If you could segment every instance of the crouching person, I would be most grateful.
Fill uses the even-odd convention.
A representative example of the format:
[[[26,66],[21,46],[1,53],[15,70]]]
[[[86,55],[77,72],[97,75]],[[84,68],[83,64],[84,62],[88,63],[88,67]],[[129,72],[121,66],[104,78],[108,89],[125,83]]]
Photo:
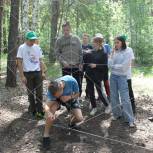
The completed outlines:
[[[56,118],[56,113],[60,108],[61,104],[62,105],[66,107],[68,111],[72,113],[72,117],[69,125],[71,128],[75,128],[76,127],[76,123],[83,121],[82,110],[81,112],[80,105],[78,100],[79,94],[79,87],[77,81],[71,76],[68,75],[61,77],[54,81],[51,81],[48,87],[48,102],[44,104],[44,108],[46,116],[46,121],[44,133],[43,142],[43,146],[46,148],[48,148],[50,144],[50,140],[49,133],[50,129],[53,124],[53,123]]]

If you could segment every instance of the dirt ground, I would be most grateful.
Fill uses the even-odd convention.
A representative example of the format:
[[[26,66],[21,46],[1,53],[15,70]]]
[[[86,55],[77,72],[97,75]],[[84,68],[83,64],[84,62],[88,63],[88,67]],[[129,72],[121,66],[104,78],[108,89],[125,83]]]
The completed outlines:
[[[42,136],[44,124],[44,120],[40,121],[33,120],[27,112],[28,105],[26,91],[23,85],[19,85],[16,89],[6,89],[4,86],[4,79],[6,78],[1,78],[0,85],[0,153],[153,153],[153,122],[149,121],[148,118],[153,116],[153,79],[149,78],[138,77],[133,79],[133,86],[136,98],[137,109],[136,122],[137,127],[133,129],[129,129],[126,123],[122,120],[115,121],[111,121],[110,117],[111,116],[104,114],[104,109],[99,103],[99,109],[96,117],[92,119],[89,115],[88,102],[86,101],[83,102],[83,113],[87,118],[88,121],[81,125],[81,129],[77,131],[70,130],[67,128],[68,120],[66,119],[67,113],[59,117],[54,126],[51,132],[51,145],[50,150],[47,151],[42,148]],[[44,93],[46,90],[47,80],[44,83]]]

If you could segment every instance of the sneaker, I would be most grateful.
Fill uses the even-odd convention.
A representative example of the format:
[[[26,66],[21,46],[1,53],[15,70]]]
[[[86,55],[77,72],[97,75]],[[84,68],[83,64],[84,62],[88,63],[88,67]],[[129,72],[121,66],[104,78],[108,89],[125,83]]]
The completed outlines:
[[[80,130],[80,126],[78,126],[74,123],[69,123],[68,126],[70,129]]]
[[[96,100],[97,102],[101,102],[101,100],[99,96]]]
[[[112,115],[111,118],[112,121],[117,121],[115,120],[121,119],[121,116],[115,117]]]
[[[50,137],[43,137],[43,148],[48,149],[49,149],[50,145]]]
[[[89,110],[93,109],[92,108],[91,102],[89,105]]]
[[[111,115],[111,120],[114,121],[118,120],[117,119],[116,117],[112,116]]]
[[[150,121],[153,122],[153,117],[151,117],[147,119]]]
[[[129,127],[132,128],[136,127],[135,126],[135,124],[133,123],[129,123]]]
[[[94,116],[96,114],[97,110],[97,108],[93,108],[90,113],[91,116]]]
[[[105,109],[105,113],[108,114],[112,113],[111,112],[111,105],[109,104]]]

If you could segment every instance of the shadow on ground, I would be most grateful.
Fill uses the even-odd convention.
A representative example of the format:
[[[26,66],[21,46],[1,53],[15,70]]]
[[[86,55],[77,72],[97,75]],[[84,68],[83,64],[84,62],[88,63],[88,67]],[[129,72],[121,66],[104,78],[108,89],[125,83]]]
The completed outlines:
[[[39,122],[31,119],[31,116],[26,112],[18,118],[12,121],[4,130],[0,137],[2,141],[1,144],[1,152],[4,153],[32,153],[34,152],[61,153],[138,153],[136,152],[143,153],[151,153],[151,151],[145,150],[145,144],[141,143],[136,143],[139,142],[130,136],[138,129],[129,129],[126,124],[123,120],[113,121],[110,120],[110,116],[106,115],[102,115],[86,123],[81,126],[81,132],[73,131],[63,128],[63,126],[67,128],[68,121],[66,121],[65,116],[66,114],[60,117],[60,120],[56,121],[55,125],[58,125],[58,127],[53,127],[51,133],[51,140],[52,140],[50,149],[47,151],[42,148],[42,143],[43,124],[39,124]],[[88,110],[84,109],[84,114],[88,115]]]
[[[0,153],[151,153],[153,152],[146,149],[148,148],[153,150],[153,123],[147,120],[148,116],[153,116],[152,110],[153,106],[152,98],[144,97],[137,99],[137,128],[133,129],[129,129],[126,123],[122,120],[115,121],[111,121],[109,115],[103,114],[96,118],[90,120],[86,123],[81,125],[81,131],[74,131],[67,129],[68,122],[64,117],[68,114],[64,114],[54,123],[58,127],[53,127],[51,131],[51,148],[47,151],[42,148],[42,147],[43,121],[37,121],[32,119],[32,118],[26,111],[28,103],[27,101],[27,97],[23,95],[18,96],[13,98],[6,102],[2,101],[0,109]],[[85,100],[83,110],[83,114],[89,118],[88,104]],[[98,114],[105,111],[99,104],[99,106]],[[16,114],[13,117],[12,114]]]

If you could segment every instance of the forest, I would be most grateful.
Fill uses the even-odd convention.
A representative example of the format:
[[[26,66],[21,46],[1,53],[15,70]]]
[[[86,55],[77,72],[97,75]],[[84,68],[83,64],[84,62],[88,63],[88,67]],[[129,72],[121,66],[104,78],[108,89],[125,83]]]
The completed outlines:
[[[153,61],[153,0],[0,0],[0,153],[43,153],[47,152],[56,153],[153,153]],[[136,107],[135,120],[136,127],[132,129],[127,127],[127,123],[122,118],[116,121],[111,120],[111,114],[106,114],[104,105],[99,102],[99,93],[94,91],[97,104],[97,111],[95,116],[91,116],[89,103],[90,99],[86,99],[86,95],[87,83],[86,76],[82,76],[82,96],[79,97],[80,104],[85,120],[81,125],[81,130],[70,129],[67,125],[69,119],[73,115],[64,111],[66,111],[62,106],[60,117],[54,123],[51,138],[51,145],[48,151],[44,150],[42,143],[42,135],[46,119],[38,120],[29,114],[28,102],[29,98],[28,87],[22,81],[19,68],[19,62],[17,56],[19,50],[19,46],[26,42],[26,36],[27,32],[34,31],[38,37],[38,44],[42,51],[43,55],[43,60],[45,67],[45,78],[42,82],[42,93],[43,105],[47,100],[49,86],[49,82],[62,76],[62,71],[60,61],[56,59],[55,50],[56,42],[63,34],[63,23],[69,22],[71,26],[71,30],[72,34],[80,39],[81,44],[83,44],[83,34],[88,34],[89,38],[89,44],[93,44],[95,34],[102,34],[106,43],[112,48],[114,48],[114,37],[123,35],[127,38],[126,42],[129,47],[133,49],[135,59],[132,68],[132,81],[131,85],[133,89]],[[107,90],[103,81],[102,93],[104,88],[104,97],[111,101],[107,96]],[[34,98],[37,98],[34,91],[36,87],[32,91]],[[111,70],[107,74],[111,76]],[[120,92],[119,97],[122,100]]]
[[[106,41],[113,46],[113,40],[115,36],[119,34],[123,34],[127,35],[129,44],[134,50],[136,58],[136,63],[140,66],[149,66],[148,70],[149,69],[153,69],[151,67],[153,60],[153,36],[152,38],[153,32],[152,26],[153,20],[153,5],[152,0],[95,0],[55,0],[51,1],[47,0],[46,1],[40,0],[31,0],[33,1],[25,0],[20,1],[18,0],[11,1],[9,0],[1,0],[0,21],[0,39],[1,69],[5,71],[6,67],[2,66],[3,58],[7,57],[7,53],[11,52],[7,59],[9,60],[8,65],[16,64],[11,60],[15,60],[16,53],[16,49],[24,40],[24,35],[27,30],[32,30],[36,31],[39,36],[40,45],[45,54],[48,54],[47,60],[51,63],[55,63],[55,58],[53,52],[54,45],[56,38],[62,34],[61,26],[63,22],[67,20],[71,22],[72,28],[73,33],[77,35],[81,38],[83,33],[89,33],[91,37],[96,33],[101,32],[104,36]],[[16,71],[14,67],[12,71]]]

